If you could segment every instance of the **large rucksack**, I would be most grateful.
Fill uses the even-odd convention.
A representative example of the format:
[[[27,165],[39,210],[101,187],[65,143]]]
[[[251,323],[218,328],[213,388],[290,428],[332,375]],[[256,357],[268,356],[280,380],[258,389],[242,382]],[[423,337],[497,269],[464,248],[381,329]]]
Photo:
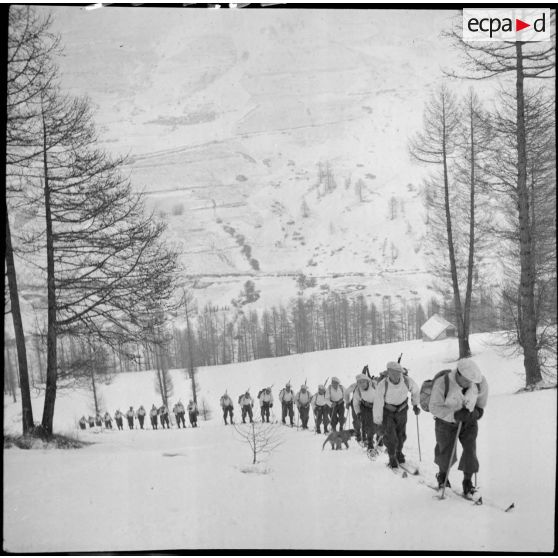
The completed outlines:
[[[423,410],[427,412],[430,412],[429,406],[431,394],[434,383],[439,377],[444,376],[444,399],[446,398],[448,393],[449,387],[449,378],[448,376],[451,371],[450,369],[446,369],[439,372],[431,379],[424,381],[421,386],[420,393],[420,405]]]

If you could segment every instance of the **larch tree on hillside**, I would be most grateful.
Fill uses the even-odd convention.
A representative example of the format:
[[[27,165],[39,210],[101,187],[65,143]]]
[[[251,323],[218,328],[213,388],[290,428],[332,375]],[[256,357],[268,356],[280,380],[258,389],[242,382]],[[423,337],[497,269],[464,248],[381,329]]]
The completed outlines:
[[[410,141],[410,150],[412,157],[421,163],[435,165],[442,169],[431,177],[426,186],[430,191],[430,198],[434,211],[430,212],[431,227],[434,231],[438,244],[444,244],[447,250],[449,265],[440,266],[441,271],[449,270],[457,327],[460,358],[470,356],[469,337],[469,313],[465,311],[460,284],[459,267],[455,229],[455,213],[456,197],[455,190],[451,182],[454,178],[451,168],[459,155],[460,137],[462,126],[462,111],[455,96],[443,85],[432,97],[424,111],[424,130]],[[472,255],[474,248],[474,235],[469,237],[469,259],[467,267],[467,277],[472,277]],[[465,300],[470,300],[469,290],[472,284],[468,278],[467,283]],[[474,158],[471,166],[474,168]],[[474,230],[474,221],[471,225]]]
[[[536,269],[537,247],[534,233],[532,203],[532,195],[529,185],[529,138],[527,132],[526,107],[526,82],[536,80],[551,79],[555,78],[555,11],[551,10],[551,21],[547,22],[551,30],[551,42],[500,41],[496,42],[468,42],[463,40],[460,26],[455,28],[450,34],[451,38],[464,55],[465,67],[457,76],[466,79],[480,80],[494,78],[507,78],[514,81],[514,113],[513,128],[514,141],[513,160],[508,162],[516,167],[513,189],[516,197],[517,228],[519,247],[519,265],[518,310],[519,330],[518,341],[523,351],[527,387],[533,387],[542,380],[539,353],[537,310],[537,273]]]
[[[42,53],[41,66],[30,79],[15,63],[11,114],[14,124],[8,137],[10,158],[10,183],[17,186],[8,192],[10,202],[24,208],[27,223],[32,223],[24,231],[19,249],[31,258],[38,267],[37,277],[46,284],[47,302],[47,353],[45,397],[41,433],[51,436],[60,361],[58,347],[61,336],[93,338],[112,347],[122,346],[125,341],[139,342],[142,329],[139,318],[148,300],[166,309],[172,298],[177,267],[177,254],[163,244],[164,226],[145,212],[142,195],[134,194],[130,182],[119,173],[124,159],[111,157],[97,147],[97,138],[89,101],[64,95],[59,87],[51,50],[35,45],[31,39],[29,65],[38,64],[31,56],[37,48]],[[30,24],[37,21],[29,12],[13,12],[23,17],[19,23],[24,37]],[[33,425],[32,416],[25,412],[27,406],[24,402],[24,430]],[[12,61],[26,51],[15,41]],[[25,91],[26,84],[32,97],[20,103],[18,95]],[[46,33],[40,22],[34,24],[33,33]]]
[[[43,92],[55,75],[55,70],[50,60],[58,49],[58,37],[50,32],[51,22],[50,18],[39,18],[31,6],[10,6],[7,48],[7,68],[6,155],[6,195],[4,199],[5,224],[6,272],[16,345],[22,404],[22,426],[24,435],[34,428],[34,422],[30,394],[27,355],[20,305],[15,261],[19,248],[18,239],[13,237],[10,220],[21,220],[19,212],[25,205],[25,201],[22,197],[22,190],[25,186],[24,176],[32,160],[38,155],[36,143],[33,139],[40,98]]]

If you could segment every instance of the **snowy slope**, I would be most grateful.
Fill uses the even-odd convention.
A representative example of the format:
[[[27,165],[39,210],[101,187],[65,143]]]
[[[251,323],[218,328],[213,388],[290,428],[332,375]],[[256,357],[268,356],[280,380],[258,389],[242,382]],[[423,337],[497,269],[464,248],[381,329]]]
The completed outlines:
[[[196,293],[201,305],[208,301],[230,304],[245,279],[237,274],[253,275],[274,305],[285,301],[293,291],[289,273],[306,272],[329,284],[333,275],[363,274],[357,281],[371,297],[375,289],[383,295],[408,294],[413,290],[426,299],[424,224],[420,186],[423,170],[410,161],[407,148],[408,137],[421,127],[424,101],[441,78],[440,68],[456,66],[458,56],[439,34],[448,28],[456,11],[358,10],[217,10],[112,8],[90,11],[68,6],[50,8],[65,51],[59,62],[63,87],[73,94],[89,96],[95,108],[102,143],[110,152],[130,154],[129,172],[134,186],[147,192],[149,207],[169,222],[169,239],[184,250],[182,260],[188,275],[219,286],[218,293],[202,287]],[[330,164],[338,189],[318,198],[318,164]],[[253,267],[227,226],[243,236],[260,268]],[[303,202],[309,205],[308,218],[300,216]],[[372,286],[380,272],[389,278]],[[269,282],[285,285],[275,290]],[[360,180],[362,194],[355,189]]]
[[[270,549],[451,550],[520,552],[552,550],[554,517],[556,424],[556,391],[514,394],[523,383],[520,358],[507,358],[489,345],[488,335],[474,335],[471,348],[490,385],[489,406],[481,422],[478,446],[480,465],[479,479],[486,505],[478,508],[457,497],[440,502],[420,481],[432,480],[436,470],[433,461],[434,436],[432,416],[422,413],[419,418],[422,457],[420,478],[401,479],[385,468],[385,455],[372,462],[353,441],[348,451],[322,451],[323,436],[278,426],[284,444],[256,467],[252,467],[249,448],[237,440],[233,428],[224,426],[218,412],[218,397],[227,389],[233,398],[249,387],[253,393],[265,385],[274,384],[273,394],[290,378],[295,386],[307,379],[312,390],[329,376],[338,375],[346,386],[366,362],[374,373],[401,352],[412,377],[419,382],[455,361],[457,349],[454,339],[431,343],[411,342],[316,353],[203,369],[199,373],[200,395],[216,413],[198,429],[161,431],[75,432],[75,417],[89,411],[86,393],[62,395],[57,401],[55,429],[70,431],[95,444],[79,451],[4,450],[4,549],[17,552],[40,552],[236,548]],[[103,386],[103,402],[109,410],[156,401],[151,372],[122,374],[109,386]],[[409,417],[406,451],[408,458],[419,462],[416,423],[412,413]],[[174,371],[175,399],[189,397],[189,386],[181,371]],[[16,430],[17,407],[5,401],[5,429]],[[458,488],[461,476],[454,470],[450,479]],[[513,503],[516,509],[506,514],[500,509]],[[41,409],[37,399],[35,413]]]

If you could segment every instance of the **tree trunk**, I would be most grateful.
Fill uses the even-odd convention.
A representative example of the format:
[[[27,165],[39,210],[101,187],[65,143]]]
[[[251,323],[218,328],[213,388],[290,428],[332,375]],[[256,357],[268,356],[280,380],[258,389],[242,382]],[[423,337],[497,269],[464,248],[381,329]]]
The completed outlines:
[[[193,358],[193,346],[191,334],[191,330],[188,312],[188,305],[185,301],[186,311],[187,333],[188,345],[189,367],[189,372],[191,380],[192,397],[195,403],[197,403],[197,397],[195,377],[195,368]]]
[[[95,374],[95,358],[93,352],[91,348],[91,344],[89,342],[88,346],[89,352],[90,372],[92,387],[93,395],[94,399],[95,413],[96,417],[99,413],[99,409],[97,395],[96,391]]]
[[[57,386],[57,347],[56,340],[57,336],[56,327],[56,299],[54,269],[54,254],[52,228],[52,223],[50,209],[50,195],[48,183],[48,179],[45,168],[45,182],[44,186],[45,198],[46,228],[47,256],[47,297],[48,301],[47,322],[47,368],[45,397],[42,421],[42,426],[46,434],[52,434],[53,430],[53,420]]]
[[[452,225],[449,198],[449,181],[447,163],[447,149],[445,99],[442,106],[443,132],[442,144],[443,164],[444,196],[447,239],[449,256],[453,290],[453,295],[458,333],[459,345],[459,358],[470,356],[470,351],[462,353],[468,346],[468,338],[464,334],[464,327],[461,301],[458,280],[453,239]]]
[[[542,380],[540,365],[538,358],[537,335],[536,327],[537,323],[535,305],[535,267],[534,262],[533,239],[531,234],[529,189],[527,183],[527,164],[525,118],[524,79],[522,43],[516,42],[517,69],[516,74],[518,171],[517,184],[520,252],[520,312],[519,316],[520,324],[520,341],[524,354],[524,366],[526,374],[526,387],[533,386]]]
[[[44,192],[46,227],[47,269],[47,298],[48,302],[47,319],[47,369],[46,386],[42,425],[44,432],[50,436],[53,431],[53,421],[57,387],[57,342],[56,319],[56,295],[54,269],[54,249],[49,180],[48,167],[46,132],[46,126],[43,113],[43,154]]]
[[[8,215],[6,211],[6,252],[5,257],[11,308],[17,350],[22,406],[22,425],[23,435],[33,430],[34,424],[29,384],[27,359],[24,333],[19,301],[16,272],[15,268]]]
[[[464,308],[463,321],[463,334],[459,341],[460,346],[459,349],[460,357],[467,357],[471,355],[469,344],[470,320],[470,314],[472,291],[474,264],[475,223],[475,182],[476,178],[475,171],[475,148],[474,125],[474,111],[473,98],[471,93],[470,104],[470,175],[469,228],[469,247],[467,271],[467,281]]]
[[[257,452],[256,434],[255,429],[255,425],[253,422],[251,426],[252,428],[252,437],[253,447],[252,445],[253,451],[253,464],[256,464]]]

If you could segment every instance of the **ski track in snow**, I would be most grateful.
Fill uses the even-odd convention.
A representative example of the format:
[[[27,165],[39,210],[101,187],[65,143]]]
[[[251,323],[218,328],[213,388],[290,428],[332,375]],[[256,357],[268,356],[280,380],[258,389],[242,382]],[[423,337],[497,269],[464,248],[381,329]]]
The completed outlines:
[[[484,500],[505,508],[513,502],[516,508],[507,514],[491,505],[477,506],[453,497],[440,501],[421,481],[433,482],[436,468],[433,462],[434,426],[431,414],[419,415],[422,457],[419,462],[415,415],[409,413],[405,454],[420,467],[420,476],[403,478],[387,470],[385,453],[371,461],[353,439],[348,450],[322,450],[323,436],[278,425],[283,444],[254,467],[251,463],[251,451],[230,426],[223,426],[217,401],[226,388],[234,399],[250,385],[253,396],[262,386],[273,384],[273,397],[289,378],[296,389],[307,378],[311,389],[336,372],[346,387],[366,361],[376,373],[384,362],[401,352],[412,377],[419,383],[456,356],[456,340],[431,343],[411,342],[324,352],[199,370],[200,395],[213,410],[213,418],[194,430],[72,431],[76,418],[87,411],[88,395],[80,392],[57,399],[56,426],[94,444],[79,450],[22,450],[14,448],[4,451],[4,550],[14,552],[150,551],[172,549],[287,549],[551,552],[554,537],[556,413],[556,391],[550,390],[515,396],[521,359],[505,359],[485,345],[487,335],[472,335],[472,349],[490,384],[489,407],[479,425],[478,453],[481,466],[478,478]],[[102,386],[102,399],[111,412],[128,404],[150,403],[154,400],[152,372],[120,374],[111,385]],[[175,400],[189,398],[189,382],[180,371],[174,371]],[[5,401],[5,430],[17,430],[18,406]],[[449,476],[454,488],[460,489],[462,474],[454,468]],[[34,400],[34,411],[38,417],[42,401]],[[275,418],[280,418],[280,406],[275,403]],[[235,403],[235,421],[241,418]]]

